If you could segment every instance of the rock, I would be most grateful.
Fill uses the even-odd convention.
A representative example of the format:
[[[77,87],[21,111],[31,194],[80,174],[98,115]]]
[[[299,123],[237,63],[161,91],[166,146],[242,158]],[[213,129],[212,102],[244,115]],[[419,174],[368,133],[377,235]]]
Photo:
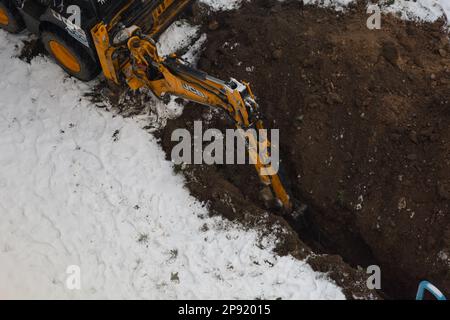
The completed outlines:
[[[179,273],[177,272],[172,272],[171,275],[170,280],[173,282],[178,283],[180,282]]]
[[[277,60],[281,59],[283,55],[283,51],[281,49],[277,49],[273,51],[272,54],[273,59]]]
[[[408,156],[407,154],[407,159],[411,161],[416,161],[418,158],[417,154],[409,154]]]
[[[412,142],[416,144],[418,143],[417,132],[413,130],[409,133],[409,138]]]
[[[440,134],[436,133],[432,134],[430,137],[430,141],[434,142],[439,141],[440,137]]]
[[[343,104],[343,100],[340,95],[334,92],[332,93],[330,93],[327,97],[327,102],[330,104]]]
[[[398,51],[394,43],[392,42],[387,42],[383,43],[383,45],[381,55],[390,63],[394,66],[397,66],[399,55]]]
[[[443,36],[440,38],[440,42],[441,44],[444,48],[449,46],[450,42],[449,44],[449,38],[447,36]]]
[[[418,67],[423,68],[424,66],[423,62],[422,61],[419,57],[415,57],[414,56],[413,61]]]
[[[344,161],[347,163],[352,161],[353,160],[353,156],[350,152],[346,152],[344,155]]]
[[[450,183],[446,183],[438,182],[438,193],[440,197],[446,200],[450,200]]]
[[[392,133],[390,136],[391,140],[399,142],[397,141],[400,141],[401,137],[402,137],[401,134],[396,133]]]
[[[396,225],[395,221],[391,218],[389,218],[389,222],[392,228],[395,228],[396,226]]]
[[[407,208],[407,204],[406,199],[407,198],[403,197],[399,199],[398,206],[398,210],[403,210]]]
[[[441,48],[440,50],[439,48],[439,53],[441,57],[445,58],[447,56],[447,52],[446,50]]]
[[[268,203],[269,202],[273,201],[274,197],[272,192],[270,188],[266,187],[260,190],[260,196],[263,201]]]
[[[433,128],[426,128],[428,129],[424,129],[420,131],[420,134],[423,138],[430,139],[433,133]]]
[[[210,22],[208,26],[209,30],[213,31],[217,30],[220,26],[217,20],[214,20]]]

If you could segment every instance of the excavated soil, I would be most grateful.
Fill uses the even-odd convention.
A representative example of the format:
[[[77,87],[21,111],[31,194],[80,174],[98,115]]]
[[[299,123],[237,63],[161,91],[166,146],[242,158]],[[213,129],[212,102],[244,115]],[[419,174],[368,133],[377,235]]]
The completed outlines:
[[[209,38],[199,62],[199,68],[223,79],[232,77],[250,82],[266,118],[266,126],[281,130],[281,156],[294,197],[309,208],[301,218],[282,217],[273,212],[262,222],[265,210],[260,204],[258,177],[251,166],[189,166],[180,170],[184,172],[193,195],[208,203],[213,211],[230,219],[256,225],[282,223],[288,230],[278,248],[281,254],[293,253],[301,259],[308,250],[303,241],[316,252],[334,255],[313,258],[312,265],[319,271],[333,270],[331,277],[347,287],[347,296],[351,297],[354,287],[347,281],[342,281],[339,275],[348,274],[348,268],[337,256],[355,268],[376,264],[381,267],[383,280],[380,294],[388,298],[414,298],[419,280],[428,279],[449,295],[450,287],[450,48],[447,36],[442,31],[443,22],[419,25],[389,16],[383,17],[381,30],[369,30],[366,26],[367,15],[362,4],[352,7],[344,15],[330,10],[301,5],[298,1],[282,2],[262,0],[246,3],[237,11],[210,15],[202,21]],[[194,120],[202,120],[204,128],[232,128],[221,114],[195,105],[187,105],[182,117],[169,123],[161,134],[162,145],[169,155],[174,144],[170,139],[173,129],[186,128],[192,131]],[[364,272],[353,270],[360,290],[364,285]]]

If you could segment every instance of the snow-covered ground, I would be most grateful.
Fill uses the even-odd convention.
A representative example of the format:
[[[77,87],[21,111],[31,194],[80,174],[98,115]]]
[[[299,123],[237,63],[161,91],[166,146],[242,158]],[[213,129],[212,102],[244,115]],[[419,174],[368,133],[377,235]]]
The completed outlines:
[[[431,22],[435,21],[440,18],[444,17],[450,26],[450,0],[419,0],[415,1],[409,0],[396,0],[391,4],[384,7],[384,10],[398,15],[403,19],[424,21]],[[389,3],[391,1],[385,1]]]
[[[382,0],[378,2],[381,5],[383,12],[396,14],[403,19],[412,20],[431,22],[435,21],[440,18],[445,18],[450,26],[450,0]],[[338,10],[343,10],[350,4],[354,3],[356,0],[301,0],[306,4],[317,5],[327,7],[332,7]],[[368,5],[373,2],[368,1]]]
[[[175,175],[157,141],[135,122],[95,108],[82,96],[90,87],[68,77],[52,62],[40,56],[28,64],[16,58],[26,35],[12,36],[0,30],[0,136],[0,298],[88,298],[148,298],[159,299],[168,298],[199,299],[226,298],[343,299],[342,291],[322,274],[314,272],[307,264],[290,257],[276,257],[272,251],[274,240],[261,238],[256,231],[245,231],[218,218],[208,218],[206,209],[189,195],[180,176]],[[66,284],[71,266],[79,266],[81,273],[81,290],[69,290]]]
[[[450,26],[450,0],[382,0],[378,2],[381,5],[384,12],[397,14],[403,19],[432,22],[440,18],[445,18]],[[312,5],[316,5],[324,7],[332,7],[338,10],[342,10],[352,3],[356,2],[356,0],[299,0],[306,4]],[[200,2],[205,3],[215,10],[228,10],[238,8],[241,3],[249,0],[200,0]],[[373,1],[367,1],[369,6]],[[278,0],[282,2],[286,0]]]
[[[238,7],[242,1],[243,0],[200,0],[201,3],[204,3],[211,7],[214,10],[229,10],[234,9]]]

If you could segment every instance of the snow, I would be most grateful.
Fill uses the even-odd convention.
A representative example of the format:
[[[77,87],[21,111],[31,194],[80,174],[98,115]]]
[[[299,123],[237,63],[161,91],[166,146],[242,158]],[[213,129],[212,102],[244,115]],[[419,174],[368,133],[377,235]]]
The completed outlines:
[[[202,3],[206,4],[216,11],[223,10],[230,10],[235,9],[239,7],[242,1],[243,0],[198,0]]]
[[[188,46],[193,38],[198,34],[200,27],[191,25],[185,21],[177,21],[171,25],[165,33],[161,35],[158,44],[158,50],[160,55],[168,55],[176,51],[181,48]]]
[[[440,4],[446,16],[448,24],[450,24],[450,0],[439,0]]]
[[[338,11],[341,11],[350,4],[354,2],[354,0],[300,0],[303,1],[305,5],[306,4],[311,5],[317,5],[323,7],[331,7]]]
[[[388,6],[384,7],[384,11],[397,14],[403,19],[410,20],[415,20],[429,22],[433,22],[444,16],[450,25],[450,0],[420,0],[416,1],[400,0],[395,0],[394,3]]]
[[[450,0],[392,0],[385,0],[380,2],[383,12],[388,13],[392,13],[398,15],[401,19],[428,22],[433,22],[441,18],[445,18],[450,25]],[[308,4],[314,4],[329,7],[333,7],[338,10],[342,10],[350,4],[355,2],[355,0],[302,0]],[[369,6],[372,2],[368,1]]]
[[[429,22],[433,22],[441,18],[445,18],[450,26],[450,0],[383,0],[379,3],[383,6],[383,11],[387,13],[393,13],[398,15],[403,19]],[[298,0],[310,5],[315,5],[323,7],[331,7],[338,11],[342,11],[351,4],[356,2],[356,0]],[[200,2],[207,4],[214,10],[228,10],[238,8],[242,2],[247,0],[200,0]],[[368,1],[369,6],[372,2]],[[286,0],[278,0],[282,2]]]
[[[256,231],[247,231],[220,218],[209,218],[205,207],[189,195],[181,176],[175,174],[155,138],[144,131],[137,122],[96,108],[82,96],[91,86],[68,77],[54,63],[43,57],[35,58],[29,65],[15,57],[27,35],[11,36],[0,30],[0,73],[4,75],[0,81],[0,210],[0,298],[81,299],[222,299],[226,298],[344,299],[342,291],[323,274],[314,272],[309,265],[290,256],[280,257],[273,254],[275,239],[264,238]],[[70,290],[66,285],[69,266],[80,266],[81,290]],[[185,37],[173,35],[176,43]],[[179,33],[181,29],[173,28],[172,32]],[[175,44],[168,43],[168,48],[175,48]]]

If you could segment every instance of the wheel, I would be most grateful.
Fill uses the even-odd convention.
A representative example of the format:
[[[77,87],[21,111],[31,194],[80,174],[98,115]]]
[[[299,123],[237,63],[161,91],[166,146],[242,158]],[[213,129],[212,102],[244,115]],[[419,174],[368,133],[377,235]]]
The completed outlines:
[[[19,13],[17,9],[8,1],[0,1],[0,28],[5,30],[11,33],[17,33],[21,31],[25,28],[22,18]]]
[[[67,33],[62,30],[55,28],[42,31],[41,37],[43,44],[47,51],[62,68],[69,74],[83,81],[89,81],[95,78],[99,73],[100,69],[98,64],[88,53],[86,48],[85,48],[74,39],[70,37]]]

